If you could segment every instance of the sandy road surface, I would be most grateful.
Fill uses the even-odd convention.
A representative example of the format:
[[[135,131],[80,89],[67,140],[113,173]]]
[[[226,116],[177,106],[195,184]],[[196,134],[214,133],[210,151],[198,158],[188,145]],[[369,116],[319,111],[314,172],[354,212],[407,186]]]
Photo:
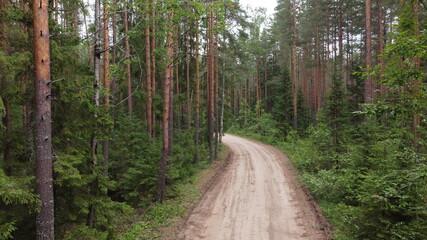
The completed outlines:
[[[213,186],[206,193],[187,219],[186,223],[180,232],[179,239],[190,240],[204,239],[213,240],[273,240],[326,239],[318,224],[316,215],[307,200],[301,189],[296,187],[295,180],[286,165],[287,157],[275,148],[236,136],[226,135],[223,140],[233,154],[228,167]]]

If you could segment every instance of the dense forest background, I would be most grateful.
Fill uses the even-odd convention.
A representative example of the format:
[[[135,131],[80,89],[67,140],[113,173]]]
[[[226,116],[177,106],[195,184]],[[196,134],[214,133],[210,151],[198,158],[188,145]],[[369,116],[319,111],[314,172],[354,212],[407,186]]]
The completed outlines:
[[[332,238],[340,239],[427,239],[426,87],[427,3],[421,0],[279,0],[274,17],[269,18],[264,9],[243,9],[238,1],[112,0],[0,0],[0,152],[0,239],[54,239],[84,239],[157,239],[159,234],[149,229],[165,226],[169,217],[186,212],[177,202],[190,191],[183,186],[200,170],[220,157],[222,135],[226,131],[257,138],[283,148],[292,158],[301,175],[301,180],[311,192],[334,227]]]

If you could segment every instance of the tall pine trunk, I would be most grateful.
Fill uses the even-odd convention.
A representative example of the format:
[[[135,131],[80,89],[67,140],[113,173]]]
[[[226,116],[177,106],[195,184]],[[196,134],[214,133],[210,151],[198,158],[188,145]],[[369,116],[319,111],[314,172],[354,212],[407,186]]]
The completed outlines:
[[[104,56],[104,67],[103,71],[104,79],[104,84],[105,96],[104,103],[107,109],[110,110],[110,75],[109,70],[110,62],[109,39],[109,8],[108,1],[104,1],[103,22],[103,34],[104,42],[103,46]],[[108,139],[104,139],[102,143],[103,159],[104,175],[107,176],[108,174],[109,154],[108,156],[109,147],[109,143]],[[108,128],[107,130],[106,129],[108,135]]]
[[[128,111],[129,115],[132,115],[133,110],[132,91],[131,67],[130,60],[131,62],[130,51],[129,38],[128,34],[129,30],[128,17],[128,12],[127,7],[128,1],[126,0],[124,3],[124,10],[123,8],[124,16],[123,20],[125,39],[124,37],[125,45],[125,50],[126,66],[126,70],[127,90],[127,103]]]
[[[152,114],[152,124],[153,128],[152,135],[154,138],[155,134],[155,133],[154,129],[156,125],[156,111],[155,102],[154,100],[156,96],[156,55],[154,54],[151,58],[151,73],[152,81],[151,79],[152,88],[151,86],[152,92],[152,109],[153,107]],[[150,39],[152,53],[154,53],[155,53],[156,47],[156,13],[155,8],[156,10],[155,4],[156,6],[156,0],[152,0],[152,11],[151,15],[152,19],[151,34],[151,41]]]
[[[147,100],[146,104],[147,124],[147,131],[150,137],[152,136],[152,85],[151,80],[152,82],[151,71],[151,56],[150,31],[150,27],[148,23],[147,24],[145,28],[145,38],[146,60],[146,80]],[[150,19],[150,10],[149,3],[150,5],[150,0],[146,0],[146,14],[145,14],[147,19]]]
[[[200,135],[200,131],[199,127],[200,123],[200,72],[199,51],[199,26],[197,23],[196,28],[196,38],[195,49],[196,53],[195,60],[195,109],[195,123],[194,121],[195,129],[195,135],[194,139],[196,148],[195,155],[195,163],[199,163],[199,153]]]
[[[365,64],[368,69],[372,66],[372,62],[371,41],[372,43],[371,34],[371,0],[366,0],[365,4],[366,16],[365,22],[366,24],[366,49]],[[371,103],[374,96],[373,91],[374,91],[373,80],[372,76],[368,76],[365,81],[364,91],[365,93],[365,103]]]
[[[51,104],[50,56],[50,47],[48,19],[48,0],[33,0],[33,16],[34,38],[34,52],[35,74],[35,97],[36,113],[35,117],[36,125],[36,159],[37,191],[40,197],[40,210],[37,215],[36,224],[36,235],[38,240],[54,240],[54,206],[53,185],[52,154]]]
[[[292,59],[291,57],[292,63],[292,77],[293,85],[292,89],[293,95],[293,126],[294,130],[298,130],[298,120],[297,99],[298,86],[297,75],[297,57],[296,40],[297,36],[296,27],[296,0],[293,0],[293,7],[292,5],[293,11],[292,33]]]
[[[163,105],[162,138],[162,155],[160,165],[156,199],[157,202],[162,202],[164,198],[164,194],[166,181],[166,170],[167,160],[169,153],[169,133],[170,101],[173,73],[173,57],[174,53],[173,44],[173,39],[174,33],[172,29],[172,24],[173,12],[169,12],[168,15],[169,25],[167,39],[167,52],[166,59],[167,65],[166,65],[163,94]]]
[[[208,105],[208,129],[209,151],[210,161],[214,161],[214,39],[213,35],[214,21],[212,6],[210,1],[209,9],[208,26],[208,41],[207,39],[208,45],[207,59],[208,61],[208,87],[207,85],[208,92],[207,97],[208,97],[207,101]]]

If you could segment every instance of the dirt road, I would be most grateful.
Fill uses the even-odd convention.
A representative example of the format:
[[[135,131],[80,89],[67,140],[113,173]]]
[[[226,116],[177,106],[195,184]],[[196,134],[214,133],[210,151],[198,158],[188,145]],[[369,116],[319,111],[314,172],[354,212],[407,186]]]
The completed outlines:
[[[228,167],[220,176],[215,184],[209,189],[189,216],[180,234],[179,239],[192,240],[202,239],[211,240],[272,240],[327,239],[322,230],[312,204],[307,201],[304,193],[297,185],[295,180],[287,166],[288,160],[285,155],[275,148],[236,136],[226,135],[223,140],[233,154]]]

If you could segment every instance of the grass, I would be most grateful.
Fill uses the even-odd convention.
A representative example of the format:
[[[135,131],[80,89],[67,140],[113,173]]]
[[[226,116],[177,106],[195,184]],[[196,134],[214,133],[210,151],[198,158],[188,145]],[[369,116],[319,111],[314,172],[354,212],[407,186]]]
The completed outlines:
[[[173,185],[175,193],[175,197],[164,201],[163,203],[153,203],[150,207],[139,213],[135,211],[131,216],[124,216],[124,221],[129,223],[123,227],[119,233],[117,239],[122,240],[152,240],[173,239],[176,227],[182,223],[189,209],[197,203],[203,195],[203,191],[213,178],[218,170],[218,165],[222,165],[228,154],[228,150],[223,144],[220,148],[219,157],[220,160],[212,163],[206,160],[200,162],[199,167],[195,175],[180,183]]]

